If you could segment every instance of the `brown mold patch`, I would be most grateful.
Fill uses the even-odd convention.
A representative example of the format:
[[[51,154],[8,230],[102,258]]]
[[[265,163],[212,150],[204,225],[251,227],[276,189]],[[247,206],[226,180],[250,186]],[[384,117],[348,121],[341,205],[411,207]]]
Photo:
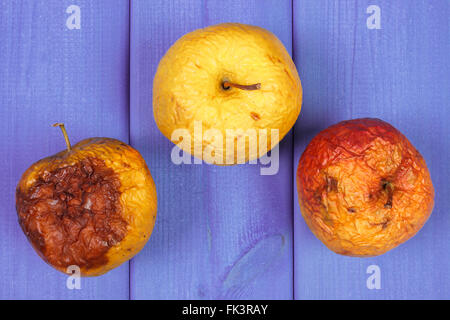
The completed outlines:
[[[260,120],[260,116],[259,114],[254,112],[250,112],[250,115],[252,119],[256,121]]]
[[[389,224],[391,220],[391,218],[387,217],[389,218],[386,218],[383,222],[377,223],[370,223],[371,225],[376,226],[382,226],[382,229],[388,228],[387,227]]]
[[[16,193],[16,207],[20,224],[24,232],[36,250],[52,265],[59,268],[65,268],[70,265],[76,265],[82,268],[90,269],[104,265],[108,262],[106,254],[110,248],[121,241],[127,233],[127,223],[121,216],[122,209],[119,201],[120,195],[120,182],[116,173],[105,165],[104,161],[96,158],[87,158],[73,165],[60,168],[50,172],[46,171],[26,192],[18,189]]]
[[[384,203],[384,208],[389,209],[391,209],[393,204],[393,194],[394,190],[393,186],[390,182],[383,180],[382,183],[382,188],[387,194],[387,200],[385,204]]]
[[[338,192],[338,182],[334,177],[328,176],[326,178],[326,189],[328,193],[333,192]]]

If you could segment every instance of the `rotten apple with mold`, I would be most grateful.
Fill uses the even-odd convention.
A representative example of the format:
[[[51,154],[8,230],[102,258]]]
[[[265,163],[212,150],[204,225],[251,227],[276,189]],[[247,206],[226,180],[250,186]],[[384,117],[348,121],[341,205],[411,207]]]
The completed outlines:
[[[156,218],[157,205],[156,188],[146,163],[137,150],[119,140],[108,138],[91,138],[83,140],[72,147],[63,124],[54,124],[61,127],[68,148],[56,154],[38,161],[25,171],[17,186],[16,193],[16,207],[20,226],[33,247],[42,259],[58,270],[65,273],[69,266],[79,266],[82,276],[97,276],[105,273],[130,259],[142,249],[150,237]]]

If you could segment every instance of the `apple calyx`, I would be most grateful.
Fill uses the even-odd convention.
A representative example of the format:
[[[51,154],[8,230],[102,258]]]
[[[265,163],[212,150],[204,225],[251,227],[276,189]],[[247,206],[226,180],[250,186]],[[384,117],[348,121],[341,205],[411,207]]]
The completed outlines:
[[[225,90],[229,90],[231,87],[240,89],[245,90],[257,90],[261,88],[261,83],[258,83],[250,85],[244,85],[233,83],[228,81],[224,81],[223,83],[222,81],[222,88]]]
[[[384,205],[384,208],[388,209],[392,209],[393,195],[394,188],[391,182],[384,181],[382,185],[384,190],[388,191],[387,192],[388,197],[387,201]]]
[[[67,147],[67,151],[71,152],[71,146],[66,129],[65,128],[64,123],[56,123],[51,126],[56,127],[60,127],[61,130],[63,134]]]

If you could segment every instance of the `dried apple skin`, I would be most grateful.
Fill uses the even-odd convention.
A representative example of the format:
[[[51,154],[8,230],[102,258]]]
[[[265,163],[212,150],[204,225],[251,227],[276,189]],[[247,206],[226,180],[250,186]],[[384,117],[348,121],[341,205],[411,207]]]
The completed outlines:
[[[391,125],[379,119],[364,118],[339,122],[322,131],[312,139],[300,158],[296,175],[298,198],[302,215],[312,232],[330,249],[336,253],[349,256],[366,257],[381,255],[413,237],[423,226],[431,214],[434,204],[434,190],[429,172],[424,159],[404,135]]]
[[[92,138],[81,141],[73,146],[71,151],[65,150],[36,162],[25,171],[16,188],[16,207],[19,223],[32,246],[41,258],[57,270],[66,273],[68,266],[75,265],[79,267],[82,276],[97,276],[107,272],[133,257],[144,247],[152,232],[156,218],[157,206],[156,188],[149,170],[144,160],[137,150],[119,140],[108,138]]]
[[[194,138],[194,128],[197,121],[204,132],[210,129],[217,129],[225,139],[213,147],[220,156],[220,162],[203,157],[205,161],[219,165],[226,164],[238,164],[235,149],[227,151],[226,130],[267,130],[267,145],[268,151],[285,137],[294,124],[300,113],[303,96],[301,82],[295,65],[290,55],[280,40],[269,31],[260,27],[238,23],[222,23],[193,31],[184,35],[171,46],[160,61],[153,82],[153,110],[155,121],[159,129],[166,137],[185,151],[196,156],[194,143],[182,143],[172,134],[178,129],[187,129]],[[236,89],[224,90],[223,85],[224,80],[245,86],[260,83],[261,89],[251,91]],[[247,145],[245,149],[245,162],[256,159],[262,156],[257,151]],[[207,150],[211,143],[210,139],[201,139],[202,150]],[[268,133],[277,128],[279,134],[277,138]],[[256,137],[249,135],[248,140],[257,145]]]

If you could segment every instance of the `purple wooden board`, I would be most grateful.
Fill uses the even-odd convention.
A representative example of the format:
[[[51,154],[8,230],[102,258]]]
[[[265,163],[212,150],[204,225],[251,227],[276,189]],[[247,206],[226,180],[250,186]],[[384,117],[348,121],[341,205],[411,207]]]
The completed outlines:
[[[130,1],[53,1],[0,2],[0,121],[0,162],[4,169],[0,183],[0,298],[118,299],[251,298],[291,299],[295,293],[297,299],[334,298],[369,299],[406,298],[450,298],[450,249],[449,220],[446,210],[450,205],[448,160],[449,156],[449,14],[448,1],[346,1],[304,0],[284,1],[133,1],[129,17]],[[174,165],[169,158],[172,144],[163,137],[154,124],[151,103],[152,80],[159,60],[171,44],[186,32],[218,22],[241,22],[259,25],[273,31],[294,54],[304,90],[304,105],[294,133],[294,145],[290,134],[281,144],[279,173],[275,176],[259,176],[259,166],[218,167],[206,165]],[[18,226],[14,205],[15,187],[23,171],[35,161],[63,149],[65,144],[58,129],[49,126],[56,121],[65,121],[73,143],[90,136],[108,136],[131,142],[145,157],[157,185],[159,203],[157,223],[149,243],[135,259],[102,277],[82,280],[82,290],[66,290],[66,277],[46,265],[33,251]],[[422,153],[428,163],[436,191],[436,203],[432,217],[415,238],[381,257],[362,259],[338,256],[326,249],[310,232],[300,216],[293,179],[299,157],[312,137],[326,127],[341,120],[364,116],[379,117],[399,128]],[[73,4],[81,6],[82,30],[68,30],[65,25],[67,17],[66,8]],[[381,268],[381,290],[368,290],[366,268],[374,263]],[[381,9],[381,30],[368,30],[366,7],[377,4]]]
[[[0,147],[2,175],[0,181],[0,299],[90,299],[101,298],[124,299],[129,297],[128,279],[128,263],[102,277],[82,279],[81,290],[67,290],[66,285],[66,276],[54,270],[41,260],[28,243],[17,222],[14,199],[16,185],[23,172],[35,161],[66,148],[60,129],[49,126],[56,122],[65,122],[72,143],[93,136],[108,136],[127,141],[129,129],[128,103],[129,71],[129,1],[73,1],[48,0],[44,1],[0,1],[0,121]],[[81,30],[70,30],[66,27],[67,7],[73,3],[81,7]]]
[[[163,299],[258,298],[289,299],[293,297],[292,224],[292,145],[290,136],[283,141],[280,150],[280,172],[274,176],[259,176],[259,165],[245,165],[229,167],[220,167],[205,165],[174,165],[169,157],[173,145],[159,132],[153,119],[152,104],[152,81],[159,61],[171,44],[182,35],[195,29],[221,22],[240,22],[258,25],[273,31],[284,43],[290,51],[291,45],[291,1],[165,1],[132,1],[131,16],[131,69],[130,142],[143,153],[157,185],[158,197],[158,215],[155,228],[148,244],[131,263],[130,293],[132,299]]]
[[[326,127],[341,120],[362,117],[378,117],[391,123],[406,135],[426,159],[436,191],[434,212],[425,226],[413,239],[382,256],[374,258],[354,258],[339,256],[326,249],[311,233],[301,217],[297,200],[294,198],[295,246],[295,299],[432,299],[450,299],[450,220],[448,214],[450,203],[448,161],[450,157],[449,100],[449,4],[448,0],[432,1],[327,1],[305,0],[294,2],[294,43],[295,61],[300,73],[304,91],[304,101],[302,111],[294,131],[294,166],[296,167],[301,154],[313,136]],[[381,268],[381,290],[369,290],[366,286],[366,268],[373,263]],[[381,30],[366,28],[366,8],[370,5],[378,5],[381,10]]]

